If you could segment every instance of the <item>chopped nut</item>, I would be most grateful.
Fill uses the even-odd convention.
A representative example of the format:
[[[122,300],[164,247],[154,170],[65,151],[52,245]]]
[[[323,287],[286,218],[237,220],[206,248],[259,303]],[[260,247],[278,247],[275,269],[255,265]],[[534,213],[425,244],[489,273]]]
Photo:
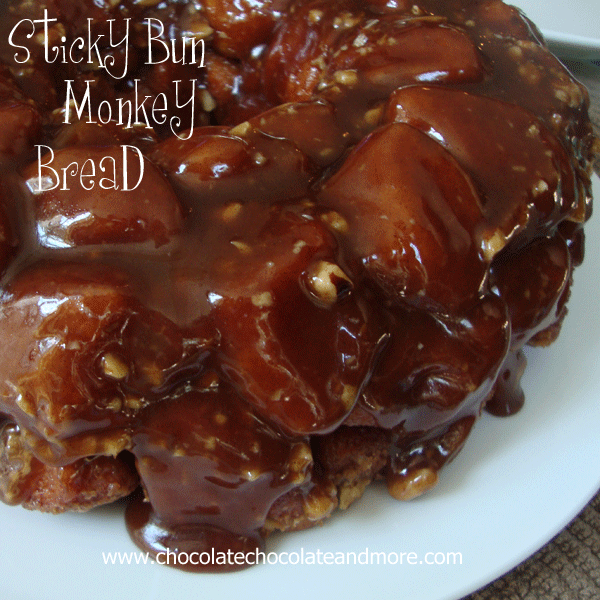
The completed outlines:
[[[185,21],[180,35],[185,38],[189,38],[195,40],[202,40],[207,38],[214,33],[213,29],[205,18],[196,13]]]
[[[254,481],[258,479],[261,475],[261,471],[257,469],[248,469],[241,474],[249,481]]]
[[[534,123],[528,128],[526,136],[531,137],[536,137],[540,135],[540,129],[537,123]]]
[[[340,398],[345,407],[349,410],[352,408],[356,400],[358,391],[356,387],[348,384],[344,384],[342,392]]]
[[[491,237],[483,238],[481,244],[481,248],[484,256],[487,261],[491,262],[495,255],[506,246],[507,239],[503,232],[498,229],[493,233]]]
[[[221,219],[226,223],[230,223],[234,220],[239,216],[243,206],[240,202],[233,202],[226,205],[221,211]]]
[[[425,467],[405,474],[393,474],[387,480],[387,488],[390,495],[399,500],[407,501],[419,496],[433,488],[438,482],[438,475],[436,471],[430,468]]]
[[[323,56],[319,55],[317,58],[312,60],[311,64],[317,67],[320,71],[324,71],[327,69],[327,65]]]
[[[541,75],[540,71],[537,66],[532,63],[525,63],[518,66],[518,72],[526,81],[532,85],[537,85],[541,79]]]
[[[292,252],[295,254],[299,254],[303,248],[307,245],[306,241],[302,240],[297,240],[294,244]]]
[[[101,357],[101,366],[105,375],[116,380],[122,380],[126,378],[129,373],[129,369],[119,356],[111,352],[109,352]]]
[[[270,400],[272,402],[277,402],[281,400],[284,394],[283,389],[278,389],[280,390],[277,390],[271,395]]]
[[[157,387],[161,386],[164,381],[164,374],[163,369],[159,367],[155,362],[149,362],[151,363],[146,363],[140,368],[145,378],[152,386]]]
[[[202,107],[204,111],[209,112],[214,111],[217,106],[217,104],[214,98],[207,89],[203,89],[200,93],[200,98]]]
[[[329,306],[333,305],[340,297],[352,288],[352,282],[340,267],[333,263],[322,260],[312,264],[307,273],[306,282],[308,290],[322,303]]]
[[[335,211],[329,211],[329,212],[321,214],[320,219],[331,229],[339,233],[343,234],[348,232],[348,224],[342,215]]]
[[[131,397],[126,397],[123,402],[126,408],[133,410],[138,410],[144,406],[144,402],[143,398]]]
[[[232,240],[230,243],[234,246],[243,254],[248,255],[252,253],[252,249],[247,243],[237,240]]]
[[[517,45],[513,45],[508,48],[508,53],[512,58],[516,60],[520,59],[523,55],[523,51],[522,48]]]
[[[213,418],[216,424],[220,425],[224,425],[227,421],[228,420],[226,415],[222,413],[216,413]]]
[[[357,48],[360,48],[366,45],[368,41],[368,37],[363,33],[361,32],[354,40],[352,45]]]
[[[361,21],[349,12],[344,12],[341,16],[334,19],[334,27],[341,27],[345,29],[351,28],[357,25]]]
[[[569,98],[567,93],[563,90],[562,89],[558,89],[554,91],[555,98],[564,103],[567,103]]]
[[[309,21],[314,24],[315,23],[319,22],[322,18],[324,14],[322,10],[316,9],[311,9],[308,14]]]
[[[383,106],[378,106],[367,111],[364,115],[363,120],[366,125],[375,127],[374,126],[378,125],[380,121],[383,114],[384,108]]]
[[[516,43],[522,48],[528,50],[532,52],[535,52],[537,48],[537,43],[529,40],[518,40]]]
[[[37,411],[33,399],[22,394],[19,394],[15,400],[16,405],[26,414],[31,416],[35,416]]]
[[[342,85],[349,86],[355,86],[358,82],[358,76],[356,70],[343,70],[339,71],[336,71],[333,76],[335,82]]]
[[[546,181],[540,179],[534,186],[532,190],[533,196],[536,197],[541,195],[549,190],[549,187]]]
[[[253,295],[251,299],[253,305],[259,308],[264,308],[269,307],[273,305],[273,298],[270,292],[267,291],[262,293]]]
[[[554,93],[555,97],[561,102],[566,104],[571,108],[576,108],[583,100],[582,94],[579,86],[567,81],[558,84],[558,86]]]
[[[122,406],[122,402],[120,398],[116,397],[107,402],[106,404],[106,408],[114,412],[118,412],[121,410]]]
[[[263,154],[259,152],[255,152],[252,157],[256,165],[261,166],[265,164],[268,160]]]
[[[229,130],[230,135],[238,137],[243,137],[249,134],[252,130],[252,125],[248,121],[244,121],[236,126]]]
[[[306,443],[298,443],[293,449],[289,461],[290,470],[295,473],[303,473],[313,461],[311,449]]]
[[[96,448],[85,454],[95,454],[101,451],[104,455],[111,456],[116,456],[124,450],[131,448],[131,438],[129,434],[115,433],[109,437],[103,439],[101,442],[93,435],[89,436],[90,441]]]

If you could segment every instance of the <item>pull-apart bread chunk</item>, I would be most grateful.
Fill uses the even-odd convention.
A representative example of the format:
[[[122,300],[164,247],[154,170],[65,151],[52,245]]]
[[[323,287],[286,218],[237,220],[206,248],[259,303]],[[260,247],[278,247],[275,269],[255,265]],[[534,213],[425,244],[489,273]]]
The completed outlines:
[[[373,480],[384,479],[391,496],[407,501],[437,485],[440,468],[459,452],[483,409],[507,416],[522,405],[523,346],[549,344],[556,338],[565,315],[573,271],[583,260],[583,225],[591,214],[591,162],[599,147],[589,122],[587,93],[548,50],[535,26],[517,9],[496,0],[260,0],[254,1],[10,0],[2,11],[0,31],[0,499],[46,512],[81,511],[133,494],[126,515],[132,539],[148,550],[259,549],[270,532],[311,527],[356,500]],[[123,112],[137,106],[136,118],[128,121]]]

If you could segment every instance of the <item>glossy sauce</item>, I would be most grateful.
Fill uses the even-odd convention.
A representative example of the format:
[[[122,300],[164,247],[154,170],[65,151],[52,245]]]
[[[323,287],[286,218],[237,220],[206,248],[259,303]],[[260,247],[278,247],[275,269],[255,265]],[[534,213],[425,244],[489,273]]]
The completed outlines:
[[[0,56],[9,67],[0,72],[1,158],[0,251],[1,291],[0,414],[5,414],[0,494],[6,502],[26,504],[41,481],[87,457],[105,457],[114,470],[103,481],[118,481],[121,496],[131,492],[138,476],[143,490],[127,508],[128,529],[136,544],[153,553],[258,552],[270,530],[308,527],[325,519],[340,502],[346,473],[320,457],[331,438],[360,457],[372,439],[385,451],[384,463],[367,477],[385,476],[391,495],[406,500],[434,486],[441,466],[457,454],[484,406],[495,414],[511,414],[521,407],[522,345],[549,342],[560,327],[573,267],[582,257],[581,226],[592,210],[587,169],[593,141],[584,92],[538,41],[537,31],[515,10],[497,2],[424,0],[417,4],[321,0],[286,3],[266,0],[244,14],[235,2],[207,3],[204,11],[176,1],[145,9],[125,0],[112,8],[100,1],[76,10],[65,0],[52,0],[47,6],[74,39],[90,17],[101,32],[105,19],[159,17],[173,35],[192,30],[206,37],[209,50],[205,69],[170,65],[143,67],[142,38],[133,39],[128,79],[117,84],[102,72],[44,65],[37,47],[32,69],[16,69],[5,41],[12,23],[43,9],[12,1],[0,32]],[[95,76],[95,102],[127,97],[137,76],[147,94],[172,93],[172,80],[198,78],[198,105],[193,135],[182,141],[157,123],[154,131],[79,123],[61,126],[62,82],[71,76],[79,84]],[[121,144],[137,146],[144,153],[144,178],[135,191],[89,191],[74,177],[68,191],[39,189],[34,143],[53,147],[56,170],[73,162],[114,157],[122,181]],[[73,508],[55,497],[33,506],[44,510]],[[229,570],[246,565],[199,565],[200,570]]]

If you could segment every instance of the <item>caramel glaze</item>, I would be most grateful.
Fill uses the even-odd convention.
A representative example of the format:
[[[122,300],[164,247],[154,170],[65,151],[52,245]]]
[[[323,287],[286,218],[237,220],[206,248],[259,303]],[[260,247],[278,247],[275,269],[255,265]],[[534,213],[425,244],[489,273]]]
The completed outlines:
[[[522,404],[523,345],[548,343],[559,333],[573,268],[584,258],[582,225],[591,213],[589,170],[593,137],[587,115],[587,94],[544,47],[538,31],[518,10],[494,0],[370,0],[259,1],[245,12],[233,1],[194,3],[73,2],[61,0],[33,3],[11,1],[2,19],[0,90],[0,268],[3,274],[0,301],[0,410],[3,415],[0,494],[6,502],[53,511],[90,508],[77,498],[31,501],[45,476],[97,458],[113,461],[109,484],[139,475],[143,491],[127,510],[128,529],[136,543],[150,552],[261,549],[267,531],[307,527],[331,514],[345,471],[334,472],[328,450],[347,438],[362,452],[357,432],[383,447],[383,457],[367,478],[385,475],[391,495],[407,499],[436,484],[438,470],[459,451],[484,404],[494,414],[513,414]],[[91,18],[95,34],[105,32],[107,20],[158,18],[165,24],[164,38],[193,33],[207,41],[206,67],[143,64],[145,37],[135,27],[124,81],[88,66],[45,64],[40,46],[19,31],[15,39],[32,50],[33,62],[18,66],[5,40],[20,18],[38,18],[46,7],[68,40],[76,39]],[[172,94],[174,79],[198,79],[194,132],[188,140],[178,139],[157,122],[153,130],[78,122],[62,126],[65,80],[72,79],[80,93],[89,78],[94,80],[93,104],[130,97],[137,77],[144,95]],[[144,178],[135,191],[87,190],[72,176],[68,191],[38,189],[35,143],[53,147],[56,172],[73,162],[113,157],[122,179],[121,144],[135,145],[144,152]],[[184,130],[191,117],[168,103]],[[289,503],[295,519],[277,518]],[[121,48],[113,54],[117,65],[126,58]],[[115,499],[109,493],[90,504]]]

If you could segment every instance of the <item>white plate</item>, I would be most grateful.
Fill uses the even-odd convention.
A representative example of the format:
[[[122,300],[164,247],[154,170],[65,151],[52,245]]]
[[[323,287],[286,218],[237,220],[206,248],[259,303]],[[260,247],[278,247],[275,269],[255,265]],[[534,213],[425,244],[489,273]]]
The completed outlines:
[[[508,3],[518,6],[539,28],[553,51],[561,56],[580,58],[600,59],[600,1],[593,0],[504,0]]]
[[[125,531],[120,508],[102,508],[84,515],[43,515],[0,505],[0,556],[2,597],[18,600],[174,599],[224,598],[305,600],[309,598],[371,598],[374,591],[381,600],[404,597],[414,600],[449,600],[459,598],[491,581],[528,557],[555,535],[583,508],[600,486],[600,328],[599,291],[600,219],[594,218],[588,226],[586,263],[578,270],[567,317],[560,339],[549,349],[529,352],[529,364],[524,383],[527,399],[523,411],[507,420],[484,415],[458,458],[442,472],[440,485],[429,495],[406,504],[391,500],[382,488],[370,489],[362,501],[320,528],[271,539],[268,550],[280,552],[355,552],[416,553],[418,565],[264,565],[233,574],[194,575],[155,565],[104,565],[102,552],[136,552]],[[439,565],[418,564],[430,552],[461,552],[463,564]],[[596,195],[600,199],[600,180],[594,180]]]

